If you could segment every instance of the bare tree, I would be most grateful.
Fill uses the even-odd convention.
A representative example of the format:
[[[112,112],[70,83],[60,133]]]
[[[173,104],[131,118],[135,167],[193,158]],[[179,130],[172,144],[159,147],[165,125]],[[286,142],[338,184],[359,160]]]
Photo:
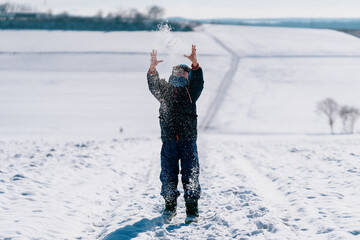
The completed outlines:
[[[115,17],[118,15],[111,12],[108,12],[106,16],[106,18],[110,19]]]
[[[14,11],[15,9],[15,11],[26,12],[35,11],[35,9],[29,5],[21,4],[16,4],[15,7]]]
[[[343,129],[343,133],[347,133],[348,127],[347,127],[349,116],[350,107],[349,107],[345,105],[341,107],[339,111],[339,116],[341,117],[342,121]]]
[[[358,108],[354,107],[351,108],[350,119],[350,133],[354,133],[354,130],[355,124],[357,120],[360,116],[360,110]]]
[[[164,16],[165,12],[165,9],[161,7],[154,5],[148,8],[148,17],[151,19],[156,20],[160,19]]]
[[[59,14],[58,13],[58,17],[65,18],[69,18],[70,16],[68,12],[66,11],[63,12]]]
[[[4,3],[5,4],[0,4],[0,11],[1,13],[14,12],[26,12],[33,11],[36,10],[31,7],[31,6],[24,4],[20,4]]]
[[[7,3],[3,4],[0,4],[0,14],[4,13],[8,13],[7,12],[9,8],[9,4]]]
[[[357,120],[360,116],[360,111],[358,108],[349,106],[342,106],[339,111],[339,114],[342,119],[343,127],[343,132],[346,133],[354,133],[354,127]]]
[[[130,8],[132,9],[120,10],[119,9],[119,14],[125,17],[125,18],[132,19],[137,18],[135,17],[139,14],[142,14],[135,8]]]
[[[322,113],[326,115],[328,119],[328,123],[330,127],[332,135],[334,133],[333,129],[334,123],[336,119],[338,112],[339,106],[336,101],[331,98],[327,98],[317,104],[317,112],[321,114]]]
[[[104,14],[103,10],[98,10],[98,11],[95,16],[97,18],[103,18]]]

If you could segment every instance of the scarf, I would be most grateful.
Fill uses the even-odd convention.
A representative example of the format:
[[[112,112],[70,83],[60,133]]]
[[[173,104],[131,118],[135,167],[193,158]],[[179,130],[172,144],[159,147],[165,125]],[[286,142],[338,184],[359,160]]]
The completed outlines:
[[[187,85],[189,81],[189,80],[184,77],[182,77],[170,75],[169,79],[169,83],[175,87],[183,87]]]

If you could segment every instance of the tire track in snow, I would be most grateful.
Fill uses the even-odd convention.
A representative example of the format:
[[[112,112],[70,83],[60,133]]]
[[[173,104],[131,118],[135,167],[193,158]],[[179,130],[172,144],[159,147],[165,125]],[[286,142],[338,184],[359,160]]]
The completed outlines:
[[[218,237],[223,236],[236,238],[260,236],[264,234],[270,236],[274,233],[280,231],[285,231],[291,239],[296,236],[289,228],[286,223],[275,214],[274,210],[267,200],[269,194],[266,194],[262,191],[259,196],[257,192],[259,186],[252,186],[256,189],[251,189],[252,183],[256,182],[252,174],[245,173],[249,168],[244,171],[240,171],[236,166],[237,159],[231,155],[226,164],[220,164],[222,161],[213,161],[211,157],[204,156],[204,160],[207,160],[206,166],[202,165],[202,172],[206,172],[201,179],[204,179],[202,200],[204,204],[199,203],[200,215],[205,215],[203,226],[206,230],[213,230],[203,232],[208,237]],[[223,42],[218,38],[208,33],[218,44],[231,54],[231,62],[229,70],[226,73],[219,87],[215,97],[208,108],[204,117],[200,125],[200,129],[208,130],[212,122],[224,101],[225,95],[230,86],[237,71],[240,60],[240,56]],[[211,151],[216,148],[210,147],[208,143],[206,148]],[[257,173],[255,177],[259,177],[260,173]],[[201,208],[207,211],[202,212]]]
[[[246,239],[250,237],[260,238],[263,237],[269,239],[279,234],[288,236],[288,239],[295,239],[296,237],[289,227],[284,223],[272,205],[254,183],[254,176],[247,174],[248,168],[243,168],[243,164],[239,164],[239,159],[229,146],[229,142],[206,140],[207,138],[202,141],[200,147],[204,150],[200,152],[201,166],[200,182],[202,186],[203,192],[202,196],[199,201],[199,210],[202,221],[199,225],[203,232],[204,239],[217,239],[224,238]]]
[[[223,79],[213,100],[209,106],[200,124],[199,128],[202,129],[207,130],[211,127],[211,123],[216,115],[219,109],[223,103],[225,95],[232,82],[236,72],[237,72],[239,62],[240,62],[240,56],[222,41],[218,38],[210,33],[205,33],[208,35],[217,43],[227,51],[231,54],[231,62],[229,70],[226,73]],[[352,55],[340,54],[307,54],[302,55],[298,54],[292,54],[285,55],[280,54],[270,55],[259,55],[253,54],[247,55],[245,54],[241,56],[242,59],[261,59],[265,58],[272,59],[281,58],[279,59],[288,58],[359,58],[360,56],[356,54]]]
[[[231,84],[237,70],[240,59],[239,55],[219,39],[209,33],[207,33],[210,37],[214,39],[218,44],[231,54],[231,62],[229,70],[228,70],[223,79],[218,89],[217,93],[215,97],[208,108],[204,117],[200,125],[200,129],[208,130],[212,121],[216,115],[224,100],[224,97],[227,91]]]

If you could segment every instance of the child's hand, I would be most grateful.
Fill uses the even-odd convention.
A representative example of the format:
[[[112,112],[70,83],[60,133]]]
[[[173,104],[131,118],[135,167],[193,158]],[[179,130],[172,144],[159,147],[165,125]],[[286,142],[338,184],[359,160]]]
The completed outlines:
[[[150,52],[151,57],[150,62],[150,70],[156,70],[156,66],[161,62],[163,62],[163,60],[157,60],[157,50],[152,50],[151,54]]]
[[[193,63],[191,64],[195,67],[198,65],[196,53],[196,45],[192,45],[192,51],[190,55],[185,55],[183,56],[187,58]]]

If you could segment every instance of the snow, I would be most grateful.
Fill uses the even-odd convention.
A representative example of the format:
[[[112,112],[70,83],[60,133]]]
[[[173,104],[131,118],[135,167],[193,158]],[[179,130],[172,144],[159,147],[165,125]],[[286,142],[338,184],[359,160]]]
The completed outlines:
[[[37,52],[91,52],[108,52],[145,53],[149,53],[153,47],[159,48],[161,42],[159,38],[165,38],[157,32],[138,31],[138,32],[131,31],[111,32],[97,32],[75,31],[15,31],[1,30],[0,47],[0,52],[24,52],[28,53]],[[183,45],[191,45],[195,38],[197,45],[212,49],[211,54],[222,54],[225,52],[214,42],[209,40],[207,36],[199,32],[172,32],[173,38],[180,38]],[[25,35],[27,41],[23,40]]]
[[[360,97],[357,91],[360,87],[357,75],[360,58],[305,58],[307,59],[295,58],[253,59],[241,59],[232,84],[224,99],[225,103],[210,126],[224,132],[252,133],[321,134],[329,131],[326,118],[316,114],[316,104],[323,99],[330,97],[334,99],[341,105],[357,105],[360,101]],[[342,125],[339,118],[335,123],[335,132],[342,133]]]
[[[354,105],[359,102],[357,74],[360,52],[360,40],[339,32],[327,30],[206,25],[191,33],[122,32],[116,33],[46,31],[0,31],[0,239],[270,239],[357,239],[360,233],[359,174],[360,166],[358,148],[360,141],[359,135],[330,134],[325,118],[315,113],[316,102],[326,97],[332,97],[340,103]],[[178,197],[178,214],[170,224],[164,224],[159,217],[164,206],[160,191],[160,130],[158,124],[158,103],[148,91],[146,80],[150,49],[157,48],[165,62],[158,68],[161,77],[167,78],[172,63],[180,58],[193,43],[197,45],[199,61],[204,71],[205,89],[197,104],[200,126],[198,144],[200,167],[200,181],[203,193],[199,201],[200,223],[184,225],[185,210],[183,197]],[[341,127],[338,119],[335,131],[340,134]],[[164,47],[164,40],[175,44]],[[179,190],[184,194],[180,183]]]
[[[13,139],[33,137],[38,138],[53,138],[110,139],[120,136],[120,128],[124,129],[122,136],[136,136],[147,137],[150,133],[159,134],[159,128],[157,107],[158,103],[148,91],[146,73],[149,66],[150,50],[157,47],[157,32],[118,32],[120,33],[41,31],[0,31],[0,56],[1,88],[0,101],[7,104],[0,104],[0,110],[7,118],[0,118],[0,135],[4,138]],[[224,72],[216,69],[226,69],[230,61],[227,52],[217,45],[215,41],[203,34],[196,32],[192,33],[173,33],[174,37],[180,39],[183,45],[191,46],[190,40],[192,36],[198,45],[198,54],[206,72],[209,91],[203,93],[202,100],[205,104],[212,100],[212,94],[219,84]],[[171,70],[171,58],[159,50],[159,58],[165,59],[163,64],[158,68],[162,78],[168,78]],[[20,36],[26,37],[29,41],[17,41]],[[203,115],[205,110],[200,108],[199,115]],[[214,50],[208,54],[206,49]],[[60,37],[64,40],[59,44]],[[184,62],[188,61],[181,55]],[[85,41],[90,38],[94,41]]]
[[[247,56],[310,56],[314,55],[329,56],[335,55],[356,56],[360,56],[360,43],[358,38],[344,33],[325,29],[288,28],[266,27],[240,27],[217,25],[205,26],[204,30],[212,33],[216,33],[217,37],[222,39],[224,43],[232,48],[239,54]]]

